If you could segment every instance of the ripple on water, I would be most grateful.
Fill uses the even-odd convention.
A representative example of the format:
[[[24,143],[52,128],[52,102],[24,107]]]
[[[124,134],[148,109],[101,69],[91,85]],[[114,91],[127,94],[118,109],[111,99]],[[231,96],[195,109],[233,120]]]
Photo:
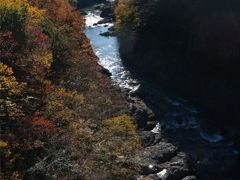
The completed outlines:
[[[219,134],[221,133],[215,132],[209,132],[203,131],[201,128],[200,132],[200,136],[205,140],[208,142],[212,143],[216,143],[222,141],[224,139],[222,135]]]

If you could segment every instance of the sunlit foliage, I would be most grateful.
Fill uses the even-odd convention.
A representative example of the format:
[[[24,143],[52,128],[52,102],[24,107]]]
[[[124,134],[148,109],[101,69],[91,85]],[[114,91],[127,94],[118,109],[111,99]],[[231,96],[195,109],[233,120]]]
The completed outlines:
[[[68,124],[69,122],[73,122],[81,118],[80,114],[81,115],[77,110],[81,108],[81,107],[84,102],[84,96],[75,91],[67,91],[66,89],[62,88],[55,88],[48,96],[46,100],[46,111],[45,111],[47,116],[55,121],[58,126],[59,124],[59,126]]]
[[[115,9],[116,22],[116,26],[118,30],[120,28],[124,25],[133,26],[130,28],[133,28],[139,24],[139,17],[138,10],[135,5],[136,1],[137,0],[118,0],[118,2]]]
[[[18,82],[13,74],[13,72],[12,68],[11,68],[6,65],[2,63],[0,63],[0,118],[7,119],[15,119],[22,115],[21,111],[21,107],[18,104],[19,99],[18,99],[21,95],[22,89],[22,85]]]
[[[139,148],[139,141],[136,126],[132,118],[125,114],[120,116],[104,120],[100,129],[96,135],[97,142],[95,146],[95,151],[101,154],[101,159],[106,167],[110,169],[111,173],[126,177],[131,174],[131,169],[126,169],[127,165],[126,164],[130,163],[132,159],[136,156]],[[134,166],[131,167],[134,168]]]
[[[16,1],[10,0],[1,0],[0,5],[0,29],[3,30],[10,30],[16,32],[23,32],[24,28],[24,23],[27,17],[29,4],[28,4],[26,0],[14,0]]]

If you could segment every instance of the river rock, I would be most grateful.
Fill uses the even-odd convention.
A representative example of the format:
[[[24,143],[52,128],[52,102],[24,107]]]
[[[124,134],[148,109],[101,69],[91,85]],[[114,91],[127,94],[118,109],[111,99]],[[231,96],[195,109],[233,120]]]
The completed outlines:
[[[116,30],[114,26],[110,27],[109,26],[108,31],[115,31]]]
[[[100,33],[101,36],[107,36],[105,37],[114,36],[118,35],[114,32],[108,31],[106,32]]]
[[[86,12],[82,10],[83,11],[80,11],[81,14],[85,16],[88,14]]]
[[[137,122],[139,128],[146,128],[147,130],[147,122],[150,121],[154,121],[154,114],[150,108],[148,108],[146,104],[142,101],[140,101],[136,98],[132,98],[133,103],[130,104],[130,108],[131,114]]]
[[[112,76],[112,73],[108,70],[104,68],[101,68],[100,72],[108,76]]]
[[[163,179],[171,180],[180,179],[187,176],[190,172],[189,163],[189,159],[185,153],[184,152],[180,152],[175,156],[168,162],[167,162],[162,165],[162,168],[165,168],[167,171]]]
[[[145,147],[152,146],[159,142],[160,142],[160,141],[162,137],[163,136],[159,133],[160,134],[156,134],[150,131],[141,131],[140,134],[140,138],[142,146]]]
[[[112,21],[113,20],[109,18],[105,18],[97,22],[97,24],[102,24],[111,23]]]
[[[159,142],[159,143],[153,146],[147,147],[141,152],[140,157],[140,165],[143,167],[149,167],[149,165],[155,165],[171,160],[171,158],[177,155],[177,147],[170,143],[164,142]]]

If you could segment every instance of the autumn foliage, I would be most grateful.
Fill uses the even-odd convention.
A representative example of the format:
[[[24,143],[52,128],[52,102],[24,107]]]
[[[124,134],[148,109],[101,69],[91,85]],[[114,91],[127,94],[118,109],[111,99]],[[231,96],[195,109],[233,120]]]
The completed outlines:
[[[137,7],[135,6],[136,2],[136,0],[118,0],[115,9],[116,22],[115,24],[117,29],[119,30],[124,26],[128,26],[128,28],[134,29],[134,27],[138,26],[140,19],[139,20],[139,15]]]
[[[37,131],[41,131],[39,132],[46,134],[44,133],[48,134],[52,132],[50,131],[53,131],[55,127],[54,123],[44,118],[42,113],[40,112],[35,112],[27,121],[29,122],[32,127],[33,125],[33,129]]]
[[[84,179],[96,177],[107,168],[106,178],[116,175],[127,177],[128,172],[126,163],[119,162],[119,156],[126,158],[134,157],[138,146],[138,140],[134,121],[127,115],[119,116],[122,112],[125,105],[119,97],[115,95],[113,90],[106,90],[107,83],[103,81],[99,68],[96,63],[95,58],[88,41],[83,33],[84,23],[83,17],[64,0],[0,0],[0,122],[1,126],[0,139],[1,172],[0,179],[12,179],[37,178],[50,179],[44,175],[59,173],[55,176],[60,179],[72,179],[72,175],[76,174],[77,179]],[[49,159],[59,156],[59,151],[68,153],[62,157],[57,158],[72,162],[65,172],[55,168],[54,162],[48,162]],[[38,167],[39,160],[47,165],[43,168],[46,172],[31,170]],[[94,133],[106,141],[99,147],[99,139],[94,137]],[[114,163],[114,168],[109,168],[109,163]],[[107,150],[109,154],[102,159]],[[104,164],[98,163],[104,159]],[[116,173],[117,169],[124,170]],[[117,118],[109,118],[117,115]],[[61,167],[66,165],[61,163]]]
[[[1,134],[1,145],[0,149],[1,159],[1,168],[4,172],[0,177],[4,179],[13,178],[21,178],[21,170],[28,166],[27,162],[21,168],[18,163],[23,163],[28,159],[27,155],[30,150],[34,151],[44,146],[49,134],[55,129],[55,125],[51,121],[46,119],[43,114],[36,113],[42,104],[41,100],[44,96],[42,88],[47,80],[47,74],[50,72],[51,64],[53,60],[51,44],[47,35],[43,33],[42,23],[46,18],[45,11],[33,6],[26,0],[2,0],[0,3],[0,112]]]

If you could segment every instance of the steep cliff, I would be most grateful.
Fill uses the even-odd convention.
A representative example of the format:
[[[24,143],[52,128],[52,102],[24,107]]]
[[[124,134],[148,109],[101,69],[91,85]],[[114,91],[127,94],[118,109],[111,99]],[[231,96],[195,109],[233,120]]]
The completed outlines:
[[[166,90],[185,97],[200,105],[206,114],[213,119],[216,119],[215,124],[221,126],[231,126],[240,125],[238,109],[240,98],[239,92],[240,88],[240,75],[239,71],[240,65],[239,59],[240,55],[240,12],[240,5],[239,1],[233,0],[229,1],[185,0],[158,0],[154,1],[146,0],[139,0],[123,1],[119,0],[118,4],[115,11],[117,20],[116,23],[119,31],[120,47],[121,53],[127,64],[139,75],[139,74],[153,82],[160,87]],[[131,13],[120,15],[123,10]]]

